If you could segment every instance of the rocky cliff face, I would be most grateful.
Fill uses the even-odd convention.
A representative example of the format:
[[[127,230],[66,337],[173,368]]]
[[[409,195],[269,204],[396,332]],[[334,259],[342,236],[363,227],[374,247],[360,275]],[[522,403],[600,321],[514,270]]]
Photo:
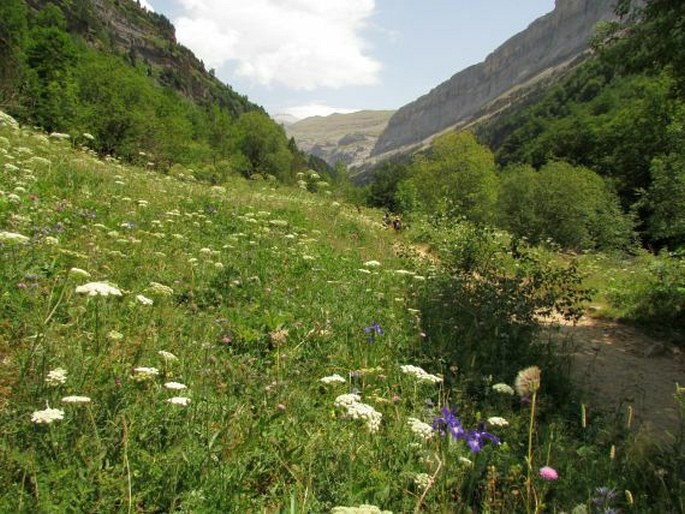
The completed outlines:
[[[92,45],[104,51],[120,54],[132,64],[146,66],[148,75],[164,86],[168,86],[200,105],[218,104],[222,108],[227,109],[235,115],[259,108],[215,77],[191,51],[177,42],[173,25],[165,16],[145,10],[134,0],[70,0],[57,3],[66,17],[69,32],[79,35]],[[25,0],[34,11],[39,11],[55,0]]]
[[[419,99],[401,108],[391,119],[386,130],[380,136],[371,155],[378,156],[418,145],[444,130],[465,125],[475,117],[485,113],[487,105],[496,101],[523,84],[529,84],[576,59],[589,48],[589,41],[595,26],[599,21],[614,19],[613,7],[617,0],[556,0],[555,10],[532,23],[527,29],[512,37],[487,57],[485,61],[461,71]]]

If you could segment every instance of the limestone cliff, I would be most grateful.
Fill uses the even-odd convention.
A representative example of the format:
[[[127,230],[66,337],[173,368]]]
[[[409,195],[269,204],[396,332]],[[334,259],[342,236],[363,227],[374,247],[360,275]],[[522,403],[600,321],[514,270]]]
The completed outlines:
[[[554,10],[536,20],[526,29],[508,40],[487,57],[485,61],[465,69],[417,100],[403,107],[391,118],[387,128],[380,136],[372,153],[375,157],[419,145],[444,130],[465,125],[477,116],[487,114],[487,105],[498,104],[498,100],[525,84],[530,84],[560,68],[566,67],[589,49],[589,42],[596,24],[601,21],[615,19],[613,8],[617,0],[556,0]]]

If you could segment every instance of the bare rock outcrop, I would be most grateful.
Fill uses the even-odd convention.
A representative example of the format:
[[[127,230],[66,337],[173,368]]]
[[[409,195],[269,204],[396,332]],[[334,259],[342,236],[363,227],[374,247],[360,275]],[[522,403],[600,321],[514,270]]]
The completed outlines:
[[[617,0],[556,0],[555,10],[537,19],[526,29],[508,40],[487,57],[484,62],[468,67],[420,98],[397,111],[378,140],[371,155],[377,156],[420,144],[444,130],[466,124],[478,115],[482,115],[485,106],[519,86],[546,75],[556,68],[566,66],[588,50],[594,28],[599,21],[616,19],[613,9]]]

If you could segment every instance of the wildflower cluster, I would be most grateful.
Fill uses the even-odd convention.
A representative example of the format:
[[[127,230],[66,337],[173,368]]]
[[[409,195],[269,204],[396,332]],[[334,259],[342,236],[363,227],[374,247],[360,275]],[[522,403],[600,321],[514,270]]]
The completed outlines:
[[[361,398],[358,394],[348,393],[337,397],[334,402],[334,406],[346,409],[346,415],[354,419],[360,419],[364,421],[370,433],[374,433],[379,430],[382,417],[382,414],[377,411],[371,406],[360,402]]]
[[[414,376],[419,382],[440,383],[443,381],[443,378],[436,375],[430,374],[421,368],[413,365],[401,365],[401,371],[406,374]]]
[[[432,438],[434,434],[434,430],[432,426],[419,420],[416,418],[411,417],[408,419],[408,423],[412,432],[417,436],[424,441],[427,441]]]
[[[435,419],[433,424],[433,428],[444,436],[448,433],[456,440],[461,440],[465,441],[472,452],[477,453],[481,451],[485,443],[489,441],[495,444],[500,444],[500,439],[494,435],[486,431],[483,423],[476,429],[467,431],[463,427],[460,421],[456,416],[456,411],[452,411],[446,407],[442,407],[442,416]]]

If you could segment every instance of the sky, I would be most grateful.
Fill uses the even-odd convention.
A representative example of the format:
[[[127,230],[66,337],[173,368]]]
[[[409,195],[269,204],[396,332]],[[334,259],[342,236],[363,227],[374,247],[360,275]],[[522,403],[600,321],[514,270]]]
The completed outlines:
[[[524,29],[537,18],[553,10],[555,0],[140,0],[142,5],[166,16],[176,27],[177,41],[192,50],[219,79],[264,108],[273,116],[289,114],[298,118],[367,109],[379,110],[396,109],[418,98],[466,67],[478,63],[510,37]]]

